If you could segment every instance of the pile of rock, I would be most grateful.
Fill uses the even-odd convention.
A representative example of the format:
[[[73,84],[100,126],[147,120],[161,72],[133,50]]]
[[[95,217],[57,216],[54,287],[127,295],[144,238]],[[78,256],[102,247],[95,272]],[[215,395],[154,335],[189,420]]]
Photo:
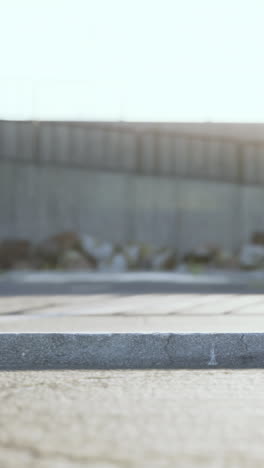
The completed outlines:
[[[75,233],[67,232],[51,237],[37,244],[30,243],[28,240],[5,240],[0,243],[0,269],[4,270],[9,269],[57,269],[93,269],[97,265],[93,258],[84,252],[80,239]]]
[[[37,244],[33,244],[26,240],[10,240],[0,242],[0,270],[13,269],[31,269],[86,270],[112,271],[120,272],[128,270],[143,270],[147,269],[162,270],[170,270],[175,268],[177,264],[177,259],[176,250],[169,248],[159,248],[145,244],[139,243],[132,243],[124,246],[118,245],[114,245],[109,242],[101,242],[94,238],[88,235],[78,235],[73,232],[64,232],[49,238]]]
[[[264,232],[254,232],[251,238],[251,242],[243,246],[241,250],[240,257],[239,259],[241,268],[246,269],[259,269],[264,268]]]
[[[97,268],[102,271],[117,271],[154,269],[155,270],[170,270],[175,268],[177,264],[177,257],[175,249],[165,248],[159,248],[141,243],[130,243],[124,246],[118,245],[115,246],[108,242],[101,243],[92,237],[85,235],[80,236],[80,237],[83,250],[96,261]]]
[[[126,245],[115,245],[109,242],[101,242],[91,236],[85,234],[79,235],[73,232],[65,232],[52,236],[38,244],[31,243],[27,240],[5,240],[0,242],[0,270],[19,269],[94,270],[120,272],[130,270],[173,270],[178,269],[195,272],[208,267],[235,269],[239,268],[246,269],[264,268],[264,233],[258,232],[253,234],[250,243],[245,245],[237,256],[230,252],[214,246],[201,246],[193,249],[180,258],[175,249],[168,247],[159,247],[142,243],[130,243]]]
[[[51,237],[35,246],[35,251],[36,259],[38,260],[40,268],[45,268],[52,269],[52,268],[69,270],[92,269],[96,267],[96,260],[84,250],[81,240],[77,234],[73,232],[65,232]]]
[[[26,240],[5,240],[0,243],[0,269],[26,269],[34,263],[34,255],[31,243]]]
[[[208,266],[219,268],[234,269],[238,267],[238,260],[237,256],[230,251],[214,246],[201,246],[192,250],[184,255],[184,262],[191,270],[197,267]]]

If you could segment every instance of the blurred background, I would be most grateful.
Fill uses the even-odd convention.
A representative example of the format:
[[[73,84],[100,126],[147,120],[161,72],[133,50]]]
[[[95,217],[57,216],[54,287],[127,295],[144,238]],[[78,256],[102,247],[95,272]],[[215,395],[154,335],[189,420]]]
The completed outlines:
[[[222,268],[258,268],[264,266],[264,222],[263,213],[264,191],[264,112],[262,104],[264,67],[259,53],[264,34],[262,25],[264,6],[261,1],[193,1],[106,0],[92,1],[48,0],[44,2],[29,0],[2,0],[0,102],[0,268],[31,269],[39,268],[94,269],[175,269],[198,264]]]

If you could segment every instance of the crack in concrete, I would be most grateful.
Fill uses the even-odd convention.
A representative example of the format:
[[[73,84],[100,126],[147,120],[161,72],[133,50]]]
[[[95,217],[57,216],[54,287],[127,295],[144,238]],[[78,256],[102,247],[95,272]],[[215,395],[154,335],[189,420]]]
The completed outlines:
[[[245,334],[241,334],[240,339],[241,344],[242,344],[245,349],[245,350],[247,354],[249,350],[248,348],[248,344],[245,339],[246,338]]]
[[[88,454],[86,455],[77,455],[71,453],[67,453],[51,451],[43,450],[39,450],[37,447],[19,444],[11,441],[3,442],[0,441],[0,449],[5,449],[10,450],[16,452],[20,451],[29,454],[32,458],[36,459],[40,459],[50,461],[57,459],[74,463],[81,463],[85,466],[89,466],[90,462],[94,466],[104,464],[115,467],[120,468],[131,468],[131,463],[127,460],[114,459],[109,457],[95,456],[97,455],[92,456]]]
[[[172,334],[169,334],[166,339],[166,342],[164,346],[164,350],[169,360],[169,364],[174,364],[174,358],[175,356],[172,357],[171,353],[169,349],[171,341],[174,337]]]
[[[32,312],[40,310],[43,310],[51,308],[57,308],[55,307],[66,305],[64,304],[58,304],[50,303],[52,304],[48,304],[37,306],[31,307],[23,309],[18,309],[14,311],[3,313],[0,314],[0,317],[5,316],[20,315],[24,315],[28,313],[28,312]]]

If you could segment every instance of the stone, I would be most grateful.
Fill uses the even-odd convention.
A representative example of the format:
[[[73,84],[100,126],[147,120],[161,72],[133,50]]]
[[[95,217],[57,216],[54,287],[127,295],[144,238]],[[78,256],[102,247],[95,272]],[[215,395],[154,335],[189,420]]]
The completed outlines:
[[[201,246],[196,248],[195,248],[188,252],[184,255],[184,260],[189,263],[209,263],[213,261],[217,254],[217,250],[219,250],[215,247],[205,246]]]
[[[254,232],[251,237],[251,242],[252,244],[263,245],[264,247],[264,232]]]
[[[111,259],[107,261],[103,261],[99,263],[99,270],[103,271],[114,272],[123,272],[128,270],[128,262],[125,256],[121,253],[115,253]]]
[[[58,245],[61,250],[76,249],[80,249],[81,246],[79,236],[74,232],[64,232],[56,235],[52,237],[52,240]]]
[[[151,260],[151,268],[155,270],[171,270],[176,268],[177,262],[177,257],[176,252],[172,249],[168,248],[165,248],[158,250]]]
[[[12,270],[19,271],[28,271],[35,270],[36,268],[36,262],[34,261],[22,260],[18,260],[17,262],[16,260],[12,266]]]
[[[255,269],[264,267],[264,245],[251,244],[248,244],[244,245],[241,251],[239,259],[241,267],[247,269]]]
[[[139,268],[142,269],[150,269],[152,268],[151,264],[153,258],[157,251],[157,248],[150,244],[142,243],[140,244],[139,245],[140,250],[139,257]]]
[[[206,268],[206,264],[202,262],[189,262],[187,265],[188,272],[194,275],[198,275],[204,272]]]
[[[81,250],[81,245],[79,237],[73,232],[64,232],[51,237],[45,240],[38,244],[36,248],[36,255],[39,260],[39,266],[44,265],[48,267],[56,267],[58,261],[63,252],[70,250]]]
[[[33,252],[31,243],[27,240],[3,240],[0,244],[0,269],[8,269],[13,268],[13,266],[19,262],[31,262],[33,257]]]
[[[37,266],[40,268],[55,268],[58,261],[59,256],[61,252],[56,242],[52,239],[48,239],[38,244],[35,250],[35,254],[37,259]]]
[[[140,267],[140,246],[136,244],[129,244],[123,248],[122,251],[127,260],[129,270],[130,269],[136,269]]]
[[[109,242],[100,242],[91,236],[84,234],[83,233],[80,237],[81,245],[82,248],[85,253],[96,260],[98,262],[106,262],[112,258],[115,249],[113,245]]]
[[[69,264],[79,263],[80,267],[86,264],[86,268],[95,267],[96,261],[86,252],[83,249],[81,241],[78,235],[73,232],[64,232],[51,237],[38,244],[35,250],[38,268],[53,268],[62,267],[63,264]],[[72,259],[74,255],[75,260]]]
[[[79,270],[88,269],[90,270],[94,269],[94,263],[84,256],[81,252],[71,249],[72,250],[67,250],[62,253],[58,260],[57,267],[60,268],[68,270]]]
[[[264,333],[258,333],[2,333],[0,344],[0,370],[77,369],[179,369],[264,368]]]
[[[239,266],[239,262],[237,256],[230,252],[230,251],[222,249],[218,249],[213,260],[213,262],[216,267],[225,268],[235,268]]]

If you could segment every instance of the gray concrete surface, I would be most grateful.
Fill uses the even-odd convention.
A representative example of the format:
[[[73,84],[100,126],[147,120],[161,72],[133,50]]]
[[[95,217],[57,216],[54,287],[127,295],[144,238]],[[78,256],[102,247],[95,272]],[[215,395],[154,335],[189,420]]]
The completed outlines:
[[[53,333],[1,333],[0,338],[0,370],[68,369],[171,369],[242,368],[264,368],[264,333],[224,333],[220,334],[210,333],[146,333]]]
[[[110,370],[0,371],[0,468],[7,468],[79,468],[88,466],[92,468],[262,468],[264,463],[263,445],[264,409],[263,387],[264,383],[264,371],[260,369],[240,370]],[[71,283],[67,285],[0,283],[0,331],[4,332],[107,331],[165,331],[253,332],[264,331],[264,300],[261,288],[255,291],[245,288],[206,286],[181,285],[155,282],[139,284]],[[212,364],[217,357],[216,348],[211,356]]]
[[[1,282],[2,293],[0,300],[0,366],[5,369],[56,368],[128,368],[229,367],[264,367],[264,296],[261,289],[257,292],[237,291],[237,283],[228,285],[230,289],[218,290],[219,284],[214,282],[204,284],[208,289],[204,289],[200,283],[198,291],[197,284],[189,281],[189,289],[185,289],[177,276],[172,275],[173,282],[168,281],[168,275],[152,274],[152,283],[148,275],[115,275],[113,280],[102,275],[100,283],[97,275],[88,275],[85,282],[80,284],[80,274],[47,274],[46,279],[55,278],[55,283],[42,283],[43,275],[25,275],[24,282],[16,279],[22,277],[14,275],[13,280]],[[41,290],[35,289],[43,286],[47,287],[40,295]],[[12,335],[24,332],[23,336]],[[139,278],[144,279],[140,284]]]
[[[263,395],[264,375],[262,370],[239,371],[92,371],[0,372],[0,468],[79,468],[83,467],[100,468],[198,468],[262,468],[264,463],[263,441],[264,421],[264,399]]]
[[[260,290],[258,294],[249,293],[215,293],[213,289],[209,292],[178,292],[164,285],[164,289],[159,289],[160,285],[155,284],[148,288],[136,285],[123,289],[119,286],[115,288],[97,285],[77,285],[74,293],[69,289],[67,294],[52,288],[46,289],[45,294],[37,295],[33,287],[29,296],[28,289],[18,288],[13,295],[0,295],[0,332],[113,332],[146,332],[197,332],[228,333],[264,332],[264,296]]]
[[[245,333],[249,332],[253,333],[264,332],[264,317],[260,315],[253,316],[234,316],[214,315],[180,316],[123,316],[119,315],[113,316],[74,316],[70,315],[66,316],[38,315],[31,314],[25,316],[15,315],[10,317],[0,316],[0,333],[70,333],[68,332],[77,333],[81,332],[88,333],[100,333],[104,332],[115,333],[156,333],[161,332],[188,333],[192,332],[203,333]]]

